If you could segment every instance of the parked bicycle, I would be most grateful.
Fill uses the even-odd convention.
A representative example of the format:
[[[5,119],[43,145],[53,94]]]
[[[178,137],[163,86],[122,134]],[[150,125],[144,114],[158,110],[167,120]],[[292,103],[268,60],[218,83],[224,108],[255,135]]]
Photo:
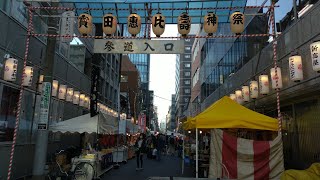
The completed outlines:
[[[50,166],[50,170],[47,176],[48,176],[49,180],[91,180],[94,178],[95,170],[92,164],[91,164],[87,162],[71,162],[70,164],[66,164],[66,152],[62,150],[57,153],[55,153],[54,157]]]

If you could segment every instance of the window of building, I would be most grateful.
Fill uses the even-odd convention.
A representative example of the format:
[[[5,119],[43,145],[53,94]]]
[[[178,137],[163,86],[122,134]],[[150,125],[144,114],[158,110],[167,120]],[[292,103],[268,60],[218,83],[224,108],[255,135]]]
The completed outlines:
[[[188,54],[184,56],[186,59],[190,59],[191,56]]]
[[[184,81],[185,85],[190,85],[190,80],[186,80]]]
[[[128,82],[128,76],[124,75],[121,75],[121,82]]]
[[[200,72],[199,68],[198,68],[195,73],[192,79],[192,87],[196,86],[195,85],[199,80],[199,72]]]
[[[185,94],[190,94],[190,89],[184,89]]]
[[[190,63],[186,63],[183,65],[187,68],[190,68],[191,66],[191,64]]]
[[[8,11],[10,6],[10,0],[1,0],[0,3],[0,9],[5,10],[3,11]]]
[[[185,74],[184,75],[187,77],[188,77],[192,74],[188,71],[183,73]]]
[[[184,102],[187,103],[189,102],[189,98],[184,98]]]
[[[190,46],[186,46],[185,49],[185,50],[190,51],[191,49],[191,47]]]

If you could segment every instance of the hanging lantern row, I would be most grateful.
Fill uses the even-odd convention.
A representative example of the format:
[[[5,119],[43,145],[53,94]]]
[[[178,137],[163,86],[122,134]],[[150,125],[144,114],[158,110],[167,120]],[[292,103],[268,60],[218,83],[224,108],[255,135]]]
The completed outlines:
[[[270,90],[269,76],[265,74],[261,74],[259,77],[259,82],[254,80],[250,82],[249,86],[242,86],[242,90],[236,90],[234,94],[230,94],[230,98],[235,101],[239,103],[248,102],[249,98],[254,99],[258,98],[259,94],[264,95],[269,94]],[[299,54],[294,54],[289,57],[289,79],[295,82],[299,82],[303,80],[303,73],[302,58]],[[310,47],[311,57],[313,70],[320,73],[320,40],[311,44]],[[271,86],[272,89],[279,89],[283,88],[281,68],[277,66],[277,68],[270,68]],[[278,70],[276,74],[276,69]],[[241,96],[239,95],[241,91]]]
[[[118,113],[114,110],[108,107],[103,104],[99,103],[97,103],[98,109],[99,111],[109,115],[111,116],[118,117]]]
[[[72,88],[68,88],[67,85],[59,84],[60,83],[56,80],[53,80],[52,83],[52,90],[51,95],[54,97],[58,97],[58,99],[67,101],[85,108],[90,109],[90,97],[85,95],[86,94],[80,94],[80,92],[78,91],[74,91],[74,89]],[[43,79],[43,75],[40,75],[39,78],[39,86],[42,87]]]
[[[244,25],[245,17],[243,13],[237,11],[230,15],[230,19],[231,31],[239,36],[244,30]],[[102,28],[104,33],[108,36],[110,36],[116,32],[117,24],[117,18],[111,13],[103,15]],[[204,16],[204,30],[210,37],[217,31],[218,27],[218,16],[212,12],[208,12],[208,14]],[[183,36],[181,37],[185,37],[190,33],[191,27],[191,17],[185,11],[178,17],[177,22],[178,32]],[[91,33],[92,31],[93,24],[92,20],[92,16],[88,14],[80,14],[78,18],[78,29],[81,34],[85,36]],[[140,33],[141,27],[141,18],[138,14],[133,13],[128,16],[127,20],[128,32],[134,37]],[[158,37],[159,37],[164,33],[165,29],[165,22],[166,18],[159,12],[153,16],[151,20],[153,33]]]

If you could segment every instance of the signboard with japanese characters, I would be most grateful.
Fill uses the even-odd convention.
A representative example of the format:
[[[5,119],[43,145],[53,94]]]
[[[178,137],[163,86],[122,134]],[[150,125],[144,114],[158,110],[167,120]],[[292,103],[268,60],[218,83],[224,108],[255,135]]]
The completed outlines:
[[[184,41],[182,40],[150,40],[130,39],[95,39],[94,46],[94,53],[110,53],[133,54],[183,54],[184,52]]]
[[[38,124],[38,129],[41,130],[46,130],[47,128],[49,112],[50,100],[51,83],[49,82],[43,82],[43,86],[41,95],[40,110],[40,116]]]
[[[315,42],[310,45],[311,58],[312,62],[312,66],[314,71],[320,72],[320,41],[316,42]]]
[[[140,114],[138,118],[138,125],[140,132],[144,133],[146,130],[146,115],[144,114]]]
[[[33,67],[29,66],[27,66],[26,65],[25,70],[23,81],[23,86],[28,86],[28,87],[32,85],[33,73]]]
[[[60,33],[61,35],[68,36],[72,36],[74,33],[74,22],[75,12],[71,11],[67,11],[63,13],[61,18]],[[72,41],[74,39],[72,38],[61,37],[61,41],[64,42],[68,42],[68,43]]]
[[[4,80],[9,81],[15,81],[16,79],[17,70],[18,64],[18,60],[11,58],[10,58],[6,60],[5,63],[4,76]]]

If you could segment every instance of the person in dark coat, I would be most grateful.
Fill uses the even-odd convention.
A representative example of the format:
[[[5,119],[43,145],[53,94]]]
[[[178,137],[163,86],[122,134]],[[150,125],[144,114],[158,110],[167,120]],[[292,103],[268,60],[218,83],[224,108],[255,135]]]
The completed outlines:
[[[135,144],[136,152],[137,168],[136,167],[137,172],[139,170],[143,170],[143,153],[145,153],[146,145],[145,135],[142,133],[141,133]]]
[[[165,140],[165,136],[161,134],[160,133],[157,137],[157,148],[156,146],[157,150],[157,160],[159,160],[160,162],[161,158],[161,152],[162,154],[164,147],[165,149],[165,142],[166,144]]]

